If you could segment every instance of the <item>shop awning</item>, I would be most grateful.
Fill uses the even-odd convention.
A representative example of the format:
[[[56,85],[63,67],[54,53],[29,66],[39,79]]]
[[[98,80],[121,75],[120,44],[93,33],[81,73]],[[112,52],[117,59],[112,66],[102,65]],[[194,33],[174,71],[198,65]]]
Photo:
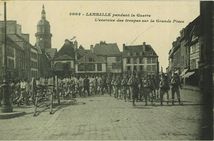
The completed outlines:
[[[188,70],[189,69],[184,69],[180,75],[182,77],[185,75]]]
[[[196,72],[189,72],[187,73],[182,77],[187,78],[194,74]]]

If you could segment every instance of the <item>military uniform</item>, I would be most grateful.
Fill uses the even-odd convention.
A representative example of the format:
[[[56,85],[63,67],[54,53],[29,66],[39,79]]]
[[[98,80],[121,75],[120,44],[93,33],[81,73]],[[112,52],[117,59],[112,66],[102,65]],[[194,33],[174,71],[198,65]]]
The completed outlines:
[[[128,82],[127,78],[124,77],[121,82],[122,91],[122,95],[125,101],[127,100],[127,82]]]
[[[182,88],[179,76],[176,74],[174,74],[171,80],[171,84],[172,86],[171,90],[172,96],[172,103],[174,106],[174,97],[175,93],[176,93],[179,104],[183,104],[181,103],[180,94],[180,89],[178,88]]]
[[[148,103],[148,99],[151,92],[151,83],[149,79],[147,78],[143,80],[143,85],[144,93],[145,101],[145,105],[149,104]]]
[[[162,106],[163,102],[163,98],[165,93],[167,93],[167,105],[168,103],[169,97],[168,90],[170,89],[169,86],[168,81],[166,77],[167,76],[162,76],[162,77],[160,81],[160,86],[159,84],[160,88],[160,102]]]
[[[133,77],[132,76],[132,81],[131,85],[132,89],[132,95],[133,103],[133,107],[135,104],[136,99],[137,101],[139,90],[139,83],[137,78]]]

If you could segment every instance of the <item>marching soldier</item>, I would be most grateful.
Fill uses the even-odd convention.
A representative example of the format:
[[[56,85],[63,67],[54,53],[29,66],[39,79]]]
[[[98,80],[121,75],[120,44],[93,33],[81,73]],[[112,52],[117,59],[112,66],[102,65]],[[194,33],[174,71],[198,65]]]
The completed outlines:
[[[111,81],[112,93],[115,98],[115,84],[114,86],[115,80],[115,76],[114,74]]]
[[[132,89],[131,85],[132,85],[133,76],[131,74],[131,77],[130,75],[127,83],[128,87],[128,93],[129,91],[128,96],[129,100],[133,99],[132,98]]]
[[[107,90],[110,96],[111,96],[111,88],[112,90],[111,85],[111,78],[110,74],[109,74],[106,81],[108,90]]]
[[[115,98],[119,98],[119,89],[120,85],[121,81],[120,83],[120,77],[118,75],[115,79],[114,83],[115,89]]]
[[[126,75],[124,75],[122,80],[121,83],[122,91],[122,95],[126,103],[127,97],[127,84],[128,80]]]
[[[133,74],[131,78],[132,79],[131,82],[132,98],[133,100],[133,106],[135,106],[135,101],[137,100],[139,91],[139,83],[137,77],[136,76],[138,75]]]
[[[181,99],[180,96],[180,87],[182,90],[182,88],[181,84],[180,79],[177,73],[174,73],[171,80],[172,89],[171,87],[172,97],[172,105],[174,105],[174,97],[175,93],[176,93],[179,104],[182,105]]]
[[[168,105],[169,97],[168,90],[170,89],[168,81],[167,76],[166,76],[163,74],[162,74],[160,82],[160,101],[162,106],[163,104],[163,99],[165,92],[167,95],[167,103]]]
[[[145,103],[146,107],[148,103],[148,99],[150,95],[151,91],[151,83],[148,75],[143,81],[143,86],[145,99]]]

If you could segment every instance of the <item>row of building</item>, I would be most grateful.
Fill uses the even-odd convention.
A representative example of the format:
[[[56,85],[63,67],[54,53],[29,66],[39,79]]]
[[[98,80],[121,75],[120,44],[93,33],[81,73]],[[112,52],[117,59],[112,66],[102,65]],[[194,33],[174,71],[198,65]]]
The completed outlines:
[[[52,48],[51,40],[52,36],[50,28],[50,24],[47,20],[44,5],[43,5],[41,14],[41,18],[37,24],[37,33],[35,33],[36,41],[35,45],[32,45],[29,40],[29,34],[22,33],[21,26],[16,21],[10,20],[6,21],[7,34],[6,38],[7,42],[6,44],[7,52],[7,71],[11,79],[18,79],[25,78],[27,79],[52,76],[54,74],[62,76],[73,74],[93,74],[114,73],[133,72],[154,75],[158,74],[159,70],[159,66],[158,57],[152,47],[144,42],[143,44],[139,45],[131,46],[123,44],[123,51],[121,52],[117,44],[118,43],[107,43],[103,41],[94,45],[90,45],[90,49],[85,49],[82,45],[78,45],[78,41],[71,41],[66,39],[64,45],[57,52],[57,48]],[[5,25],[4,21],[0,21],[0,57],[3,58],[4,35],[5,35],[4,31]],[[1,58],[0,65],[3,66],[3,60]],[[3,71],[1,67],[0,67],[1,75]]]
[[[157,55],[151,46],[144,43],[142,45],[128,46],[124,44],[123,47],[123,52],[120,51],[118,45],[115,43],[107,43],[103,41],[94,45],[90,45],[90,49],[85,49],[82,45],[78,46],[77,41],[72,42],[66,39],[64,44],[61,48],[56,54],[53,61],[54,62],[52,67],[58,74],[63,73],[61,74],[69,73],[69,74],[73,73],[80,74],[84,73],[88,74],[117,73],[121,73],[125,72],[129,73],[133,72],[138,73],[152,75],[157,75],[159,71],[159,64]]]
[[[191,22],[184,28],[180,31],[180,36],[172,43],[172,47],[169,52],[169,65],[167,69],[169,73],[175,72],[179,73],[183,81],[183,83],[193,85],[198,85],[199,79],[199,69],[200,51],[200,47],[201,43],[200,38],[201,35],[200,30],[200,16],[199,16]]]
[[[180,31],[180,34],[172,44],[172,47],[169,52],[169,65],[167,69],[168,74],[169,73],[178,72],[184,84],[186,84],[196,86],[200,86],[203,81],[203,77],[210,73],[213,69],[213,61],[211,57],[213,53],[213,48],[208,44],[210,43],[212,39],[210,33],[212,33],[211,29],[207,29],[212,26],[211,23],[214,23],[213,21],[213,17],[209,15],[211,13],[206,13],[206,8],[203,8],[209,4],[207,3],[201,3],[200,6],[200,15],[197,17],[184,28]],[[207,72],[203,73],[205,69]]]

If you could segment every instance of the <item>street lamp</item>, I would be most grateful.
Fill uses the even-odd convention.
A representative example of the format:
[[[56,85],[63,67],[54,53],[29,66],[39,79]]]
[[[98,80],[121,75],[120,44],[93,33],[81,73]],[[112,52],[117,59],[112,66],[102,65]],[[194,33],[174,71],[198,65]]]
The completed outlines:
[[[4,46],[3,53],[3,66],[2,64],[3,71],[3,75],[2,92],[3,96],[2,103],[1,111],[4,113],[12,112],[13,110],[11,102],[11,94],[9,88],[8,78],[7,65],[7,26],[6,9],[6,2],[4,2],[4,44],[3,48]]]

